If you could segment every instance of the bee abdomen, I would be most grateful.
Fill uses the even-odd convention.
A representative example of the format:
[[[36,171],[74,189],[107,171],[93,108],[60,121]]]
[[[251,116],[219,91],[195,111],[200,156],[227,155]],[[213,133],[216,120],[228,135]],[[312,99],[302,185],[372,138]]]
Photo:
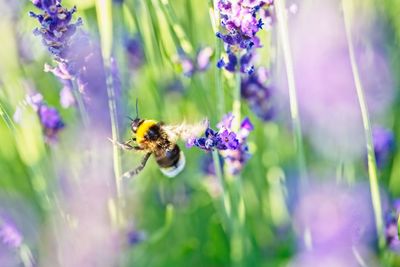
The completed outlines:
[[[156,161],[160,167],[160,168],[164,175],[168,176],[169,177],[173,177],[179,174],[183,169],[185,165],[185,158],[183,153],[178,146],[178,145],[175,144],[173,148],[170,150],[164,151],[166,152],[161,155],[156,155]]]

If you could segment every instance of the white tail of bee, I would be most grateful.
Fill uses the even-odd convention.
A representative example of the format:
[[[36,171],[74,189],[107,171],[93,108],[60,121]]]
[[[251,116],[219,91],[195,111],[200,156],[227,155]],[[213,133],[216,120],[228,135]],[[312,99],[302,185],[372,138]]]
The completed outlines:
[[[184,169],[186,162],[185,156],[183,152],[181,150],[179,160],[176,164],[176,165],[166,168],[160,168],[161,172],[165,175],[170,178],[172,178],[176,176]]]

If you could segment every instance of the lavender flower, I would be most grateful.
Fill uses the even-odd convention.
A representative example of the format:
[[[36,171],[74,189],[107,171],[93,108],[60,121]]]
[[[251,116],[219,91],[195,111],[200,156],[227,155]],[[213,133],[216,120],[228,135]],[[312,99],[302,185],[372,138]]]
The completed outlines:
[[[375,127],[372,132],[374,148],[375,150],[375,156],[378,168],[383,168],[388,162],[390,158],[390,155],[394,152],[395,148],[395,139],[393,133],[389,130],[385,129],[381,127]]]
[[[41,36],[43,43],[48,49],[58,63],[57,67],[53,67],[45,64],[44,69],[45,72],[52,72],[60,81],[63,85],[63,89],[60,93],[60,102],[63,107],[68,107],[76,103],[72,93],[72,80],[79,71],[77,67],[76,61],[71,53],[71,49],[76,45],[76,41],[73,37],[78,26],[82,24],[82,20],[80,18],[74,23],[71,22],[73,14],[77,11],[75,7],[69,10],[61,6],[61,1],[43,0],[33,0],[32,2],[35,6],[43,11],[43,14],[37,14],[30,12],[30,16],[37,18],[41,27],[34,30],[34,33]]]
[[[236,133],[232,131],[232,123],[234,116],[230,113],[223,117],[223,119],[217,124],[218,132],[208,127],[205,132],[205,136],[198,138],[192,138],[188,140],[187,147],[191,147],[196,146],[204,150],[209,151],[216,149],[220,151],[222,157],[228,168],[228,172],[234,175],[240,172],[250,156],[248,152],[247,139],[250,133],[254,128],[249,119],[245,118],[241,123],[239,131]],[[207,170],[210,166],[208,164]]]
[[[77,30],[78,26],[82,24],[82,20],[79,17],[76,22],[72,23],[72,17],[76,10],[75,7],[69,10],[61,6],[61,0],[43,0],[41,1],[33,1],[33,4],[41,10],[42,14],[29,13],[39,21],[40,25],[34,32],[42,37],[43,42],[50,52],[57,63],[56,67],[45,66],[45,71],[50,71],[60,80],[64,87],[61,93],[61,100],[62,106],[66,107],[76,103],[72,98],[72,90],[74,89],[83,95],[82,99],[86,111],[89,116],[97,116],[88,122],[103,127],[108,127],[103,121],[98,119],[101,116],[108,116],[106,107],[107,101],[105,74],[101,53],[100,46],[89,37],[89,35],[81,30]]]
[[[23,239],[22,235],[21,234],[13,223],[9,221],[1,221],[0,219],[0,241],[11,248],[17,248],[21,246]]]
[[[206,151],[210,151],[214,149],[221,150],[229,150],[227,149],[233,150],[238,149],[239,145],[239,141],[235,133],[230,129],[232,127],[226,127],[226,124],[223,123],[218,126],[219,130],[217,132],[208,126],[205,132],[204,137],[196,138],[192,138],[187,141],[187,147],[196,146]]]
[[[226,50],[228,58],[226,62],[222,59],[218,62],[217,67],[221,68],[223,67],[230,72],[234,72],[238,70],[243,73],[251,74],[254,72],[254,68],[250,63],[252,56],[252,49],[255,48],[260,47],[260,40],[256,35],[263,27],[266,13],[264,11],[264,18],[260,17],[259,12],[261,10],[268,10],[274,2],[270,1],[240,0],[235,1],[227,0],[219,0],[218,4],[223,32],[217,32],[216,36],[222,40],[227,46]],[[240,68],[236,68],[238,64]]]
[[[247,77],[241,81],[241,95],[247,102],[251,109],[257,117],[264,121],[270,120],[273,116],[273,110],[271,100],[271,89],[265,85],[268,77],[265,68],[259,68],[256,73]]]
[[[71,45],[72,37],[76,31],[76,28],[82,24],[82,20],[80,18],[74,23],[71,22],[72,16],[76,11],[75,7],[69,10],[61,6],[61,1],[51,0],[33,0],[32,2],[35,6],[43,11],[43,14],[36,14],[30,11],[30,15],[38,20],[41,25],[41,27],[34,30],[35,35],[41,35],[44,45],[47,46],[51,54],[55,57],[57,61],[63,62],[66,61],[67,51]]]

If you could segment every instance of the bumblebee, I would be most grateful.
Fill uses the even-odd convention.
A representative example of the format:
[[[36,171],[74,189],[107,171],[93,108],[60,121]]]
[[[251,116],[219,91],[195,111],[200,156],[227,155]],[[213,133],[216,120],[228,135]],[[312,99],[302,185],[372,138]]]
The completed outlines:
[[[188,139],[188,138],[196,135],[205,129],[206,125],[205,124],[193,125],[189,126],[185,124],[177,125],[176,126],[164,125],[164,123],[155,121],[155,120],[135,118],[136,119],[131,119],[131,124],[132,138],[123,143],[117,142],[113,142],[125,150],[133,150],[146,152],[139,166],[132,170],[127,172],[123,176],[123,178],[129,178],[136,175],[142,171],[151,155],[154,154],[155,159],[163,174],[169,177],[174,177],[180,173],[185,167],[185,156],[177,144],[178,139]]]

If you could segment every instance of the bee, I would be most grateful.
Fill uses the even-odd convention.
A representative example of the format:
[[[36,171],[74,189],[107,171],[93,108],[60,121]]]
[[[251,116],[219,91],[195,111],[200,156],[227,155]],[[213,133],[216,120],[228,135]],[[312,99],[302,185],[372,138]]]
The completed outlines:
[[[131,126],[132,138],[123,143],[117,142],[112,142],[125,150],[130,150],[141,151],[146,153],[141,162],[136,168],[123,174],[123,178],[129,178],[137,175],[143,170],[149,158],[153,154],[158,165],[162,173],[168,177],[174,177],[180,173],[184,168],[186,162],[184,154],[176,142],[180,139],[186,140],[191,137],[196,136],[205,130],[206,126],[206,121],[197,125],[188,125],[184,123],[180,125],[166,125],[162,122],[150,119],[140,119],[137,114],[136,119],[131,119]],[[138,113],[136,105],[136,112]]]

